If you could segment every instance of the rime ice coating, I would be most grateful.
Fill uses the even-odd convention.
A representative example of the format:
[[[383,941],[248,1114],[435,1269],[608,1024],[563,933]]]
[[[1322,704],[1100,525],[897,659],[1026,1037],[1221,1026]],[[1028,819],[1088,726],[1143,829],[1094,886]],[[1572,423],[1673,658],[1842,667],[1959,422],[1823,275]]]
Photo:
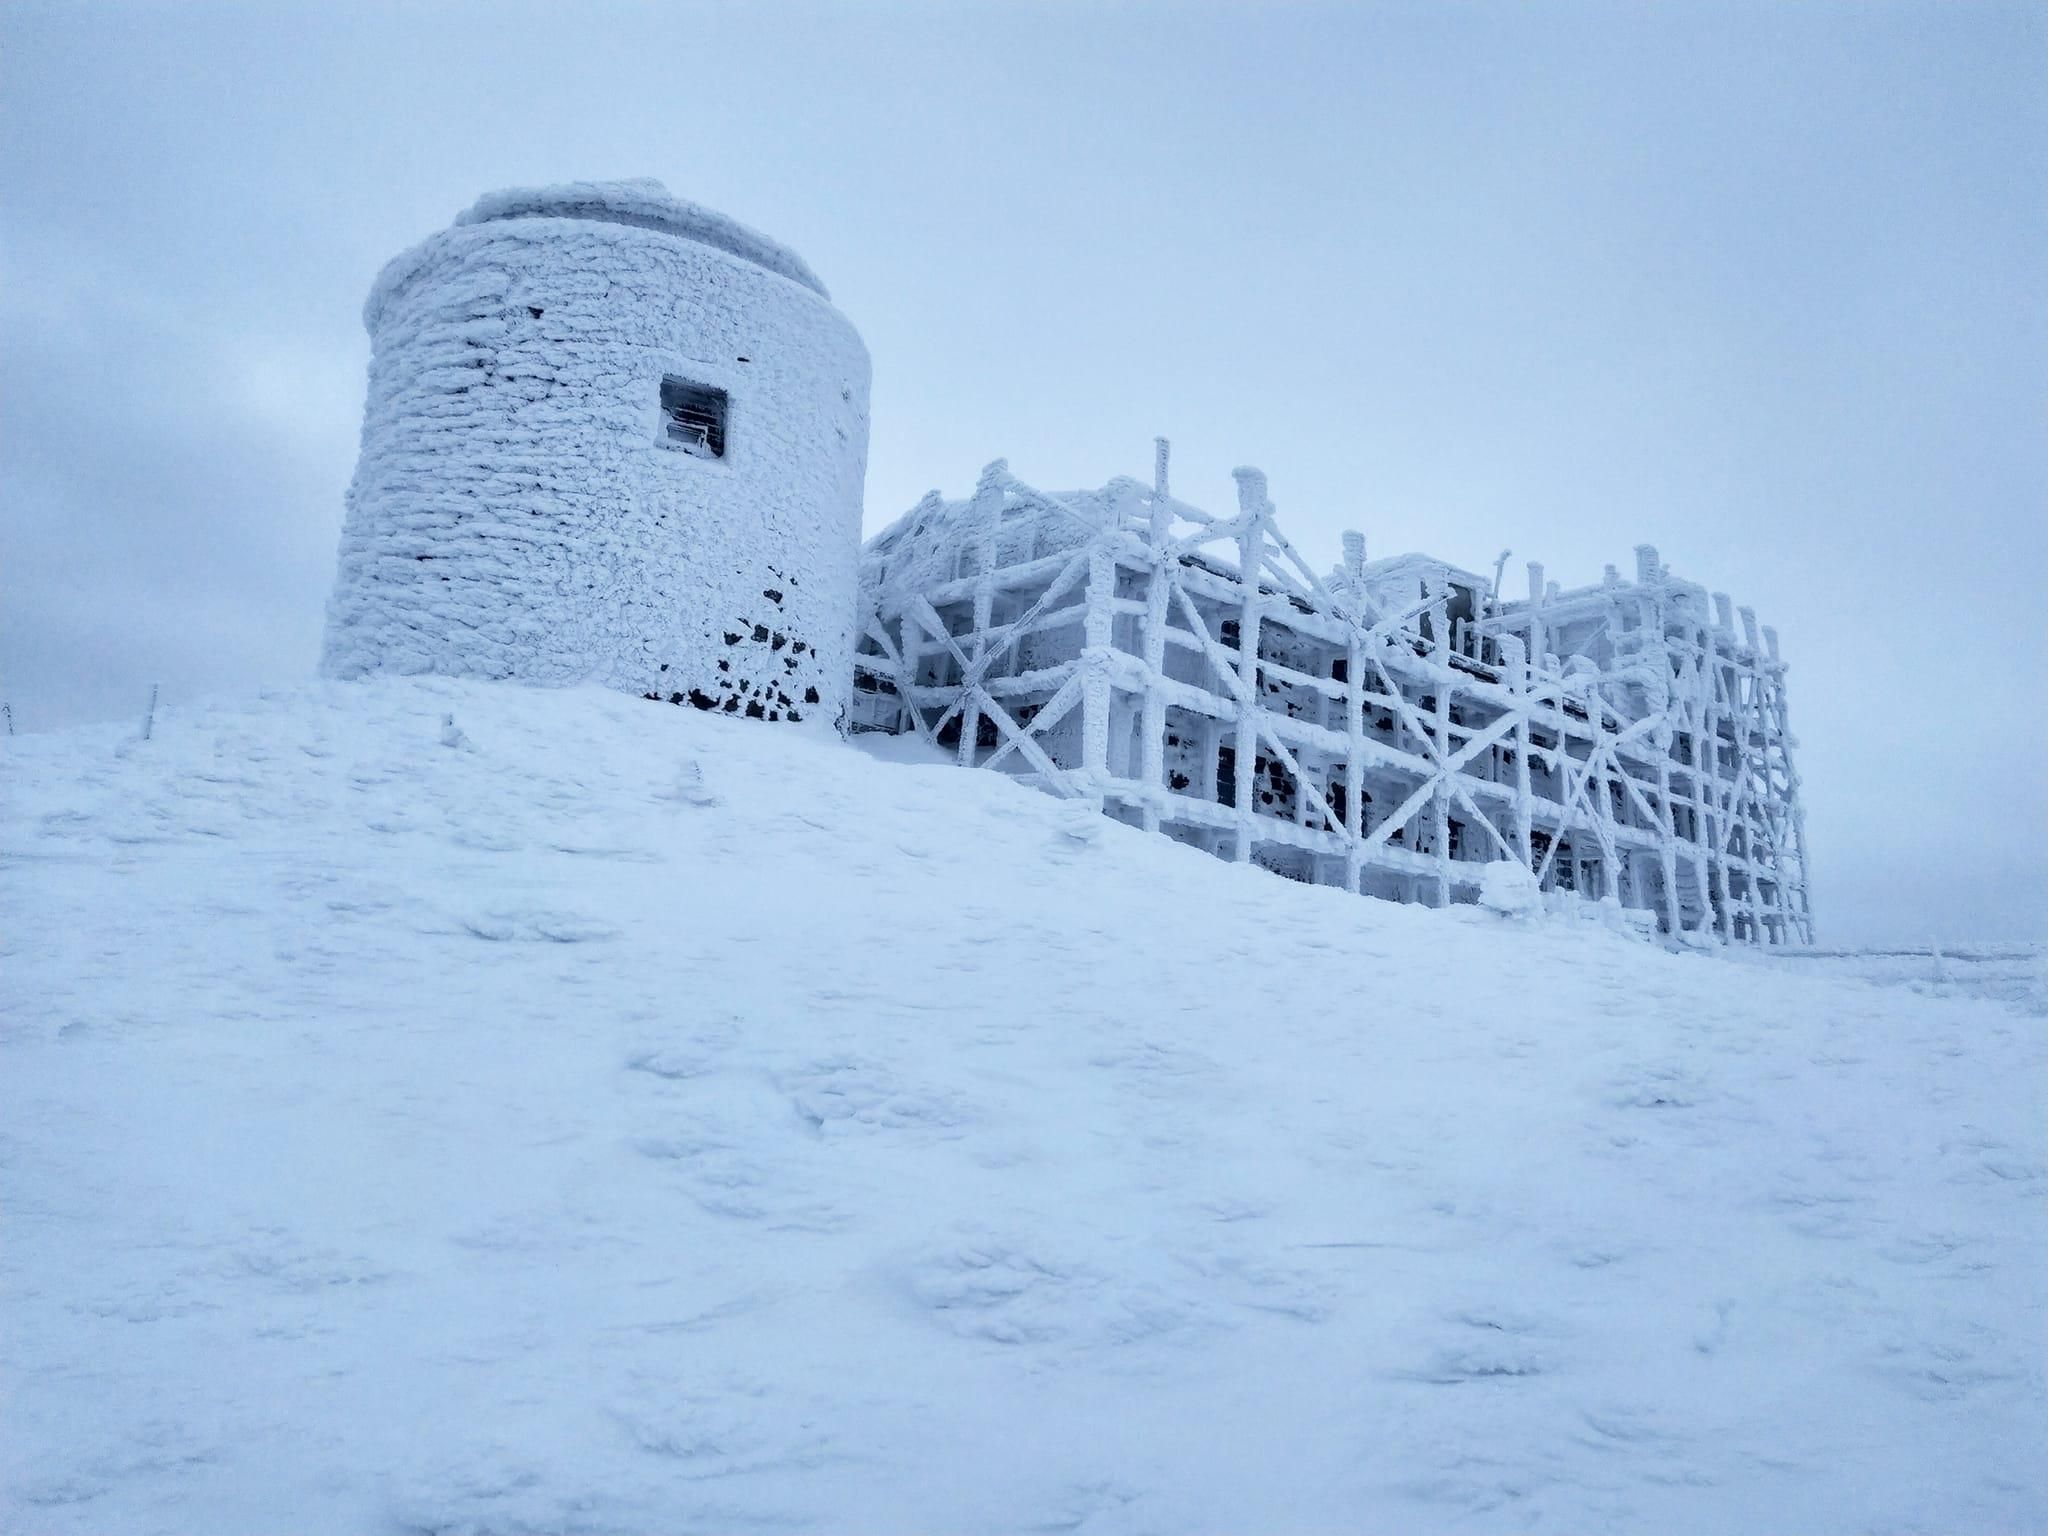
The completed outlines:
[[[536,189],[506,189],[486,194],[454,221],[459,226],[520,217],[566,217],[632,225],[665,231],[720,249],[790,278],[828,300],[830,296],[824,285],[796,253],[743,224],[713,210],[671,196],[659,180],[641,178],[611,182],[568,184]]]
[[[756,718],[835,722],[846,707],[868,424],[869,360],[860,339],[798,256],[733,220],[669,196],[657,181],[629,181],[495,192],[385,268],[364,307],[373,346],[360,456],[351,487],[322,665],[329,676],[429,673],[562,684],[590,681],[667,701]],[[713,455],[700,411],[722,411]]]
[[[1124,477],[1095,492],[1045,494],[991,462],[971,499],[947,503],[935,491],[866,546],[854,725],[916,735],[970,763],[998,767],[1201,849],[1301,880],[1404,901],[1538,902],[1689,944],[1811,945],[1814,937],[1800,796],[1777,635],[1725,600],[1674,576],[1648,544],[1636,549],[1636,578],[1564,592],[1531,563],[1529,601],[1508,600],[1494,581],[1418,554],[1368,561],[1363,533],[1346,534],[1342,566],[1319,578],[1280,531],[1261,471],[1237,469],[1238,515],[1218,518],[1169,494],[1167,443],[1157,440],[1152,486]]]

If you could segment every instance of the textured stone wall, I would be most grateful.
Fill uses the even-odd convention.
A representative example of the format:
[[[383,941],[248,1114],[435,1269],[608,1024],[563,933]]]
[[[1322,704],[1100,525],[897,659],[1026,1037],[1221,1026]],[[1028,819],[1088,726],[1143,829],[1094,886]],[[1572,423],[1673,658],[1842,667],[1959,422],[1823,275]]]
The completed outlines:
[[[360,457],[351,488],[323,664],[329,674],[436,673],[562,684],[592,681],[662,700],[756,718],[836,722],[847,699],[867,432],[868,357],[857,335],[797,258],[729,221],[669,198],[649,182],[493,194],[461,221],[393,261],[374,287],[364,315],[374,343]],[[728,394],[724,457],[704,458],[668,440],[661,382],[671,375]]]

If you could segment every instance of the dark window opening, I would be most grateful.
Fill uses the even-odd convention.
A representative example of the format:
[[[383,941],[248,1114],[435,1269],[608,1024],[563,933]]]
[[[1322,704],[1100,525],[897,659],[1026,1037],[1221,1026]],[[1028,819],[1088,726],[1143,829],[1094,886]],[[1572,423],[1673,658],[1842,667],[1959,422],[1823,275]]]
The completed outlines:
[[[667,376],[662,380],[660,397],[667,442],[696,457],[714,459],[723,457],[725,451],[728,398],[726,391],[689,382],[674,376]]]

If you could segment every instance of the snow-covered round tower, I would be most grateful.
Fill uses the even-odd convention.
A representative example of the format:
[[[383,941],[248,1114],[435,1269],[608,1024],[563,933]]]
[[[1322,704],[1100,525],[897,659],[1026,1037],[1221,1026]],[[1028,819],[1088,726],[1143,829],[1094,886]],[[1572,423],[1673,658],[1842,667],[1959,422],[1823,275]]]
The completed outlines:
[[[496,192],[384,268],[364,308],[373,347],[359,461],[350,492],[322,665],[327,674],[432,673],[550,683],[594,681],[654,698],[758,718],[836,722],[848,701],[868,418],[869,359],[859,337],[797,255],[721,215],[671,197],[657,181],[631,181]]]

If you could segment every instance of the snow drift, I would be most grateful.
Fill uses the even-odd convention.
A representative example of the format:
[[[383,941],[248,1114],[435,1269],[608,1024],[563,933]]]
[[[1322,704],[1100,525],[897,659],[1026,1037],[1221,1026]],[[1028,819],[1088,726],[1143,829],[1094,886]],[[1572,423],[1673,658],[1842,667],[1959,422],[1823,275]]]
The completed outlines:
[[[834,742],[621,697],[429,679],[324,685],[250,704],[165,712],[149,742],[112,728],[7,742],[0,1079],[0,1528],[24,1532],[373,1532],[1469,1530],[2025,1530],[2048,1517],[2040,1324],[2048,1258],[2041,1021],[1998,1006],[1664,953],[1591,926],[1399,907],[1275,879],[1073,810],[994,775],[875,759]]]

